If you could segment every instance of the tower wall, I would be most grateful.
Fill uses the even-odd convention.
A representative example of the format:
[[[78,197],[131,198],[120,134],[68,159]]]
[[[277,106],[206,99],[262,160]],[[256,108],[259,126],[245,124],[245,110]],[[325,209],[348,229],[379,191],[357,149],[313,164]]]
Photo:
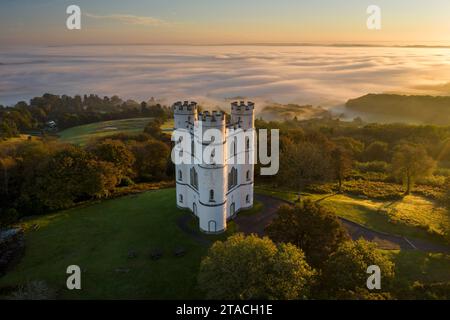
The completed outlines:
[[[253,165],[249,163],[243,164],[226,164],[231,152],[230,147],[234,137],[227,126],[224,112],[197,112],[197,106],[195,102],[176,102],[173,106],[175,125],[175,129],[183,129],[188,131],[192,140],[195,141],[194,146],[182,152],[190,152],[195,145],[195,153],[200,162],[189,164],[176,165],[176,175],[177,205],[181,208],[186,208],[192,211],[199,219],[200,230],[207,233],[219,233],[225,231],[227,226],[227,220],[232,218],[241,210],[253,207]],[[248,132],[254,129],[254,103],[234,102],[231,106],[231,127],[244,130]],[[221,134],[220,138],[213,141],[204,138],[204,133],[213,128],[218,130]],[[203,161],[202,156],[213,149],[205,149],[212,145],[221,151],[211,155],[209,159],[214,161],[208,164]],[[229,186],[228,180],[231,170],[237,170],[237,181],[233,186]],[[255,143],[254,135],[249,143],[252,151]],[[193,181],[193,171],[197,181]]]
[[[208,158],[209,164],[204,158],[202,163],[197,165],[199,174],[199,209],[200,229],[205,232],[214,233],[220,232],[226,229],[226,214],[225,214],[227,198],[226,197],[226,184],[227,182],[225,161],[226,157],[226,127],[225,116],[223,112],[214,112],[209,113],[208,111],[199,114],[198,123],[195,136],[204,138],[200,145],[203,156]],[[211,133],[211,129],[217,130],[218,136],[210,137],[206,135]]]

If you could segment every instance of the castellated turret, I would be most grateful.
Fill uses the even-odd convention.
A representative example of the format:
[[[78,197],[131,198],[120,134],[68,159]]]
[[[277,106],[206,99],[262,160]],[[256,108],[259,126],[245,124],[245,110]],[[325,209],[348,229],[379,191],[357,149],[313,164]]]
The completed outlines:
[[[197,113],[198,115],[197,107],[197,103],[195,102],[184,101],[184,102],[179,101],[174,103],[172,107],[174,114],[175,125],[175,129],[189,129],[189,124],[194,124],[197,119]]]
[[[186,151],[191,155],[192,163],[176,164],[176,181],[177,207],[190,209],[198,218],[201,231],[208,233],[219,233],[226,230],[228,220],[233,218],[241,210],[248,209],[253,206],[253,164],[227,163],[237,148],[236,129],[240,128],[248,130],[253,129],[254,121],[254,104],[250,102],[246,103],[233,103],[231,122],[227,124],[224,112],[220,111],[211,111],[197,112],[197,104],[193,102],[178,102],[173,105],[175,124],[175,129],[187,130],[191,138],[190,144],[184,144]],[[249,154],[253,148],[254,139],[244,139],[242,148]]]
[[[243,100],[238,102],[233,102],[231,105],[231,123],[236,125],[237,128],[241,128],[244,130],[254,128],[254,103],[249,101],[246,104]]]

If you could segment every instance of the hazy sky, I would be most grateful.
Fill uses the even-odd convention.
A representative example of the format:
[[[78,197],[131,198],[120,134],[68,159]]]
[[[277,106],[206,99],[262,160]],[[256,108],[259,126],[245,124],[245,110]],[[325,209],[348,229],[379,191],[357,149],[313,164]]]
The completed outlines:
[[[380,41],[398,43],[417,43],[424,44],[435,42],[450,44],[450,0],[316,0],[312,1],[294,0],[129,0],[86,0],[82,1],[70,0],[0,0],[0,44],[93,44],[114,43],[118,44],[133,43],[193,43],[206,44],[229,43],[352,42],[365,42]],[[82,12],[82,30],[70,31],[65,28],[66,9],[69,4],[80,5]],[[366,26],[367,15],[366,10],[371,3],[380,6],[382,11],[382,31],[368,30]]]

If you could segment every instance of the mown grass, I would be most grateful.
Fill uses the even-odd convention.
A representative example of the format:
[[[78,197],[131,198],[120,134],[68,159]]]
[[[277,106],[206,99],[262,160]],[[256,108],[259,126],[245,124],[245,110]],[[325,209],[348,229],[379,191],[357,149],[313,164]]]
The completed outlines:
[[[60,132],[59,134],[61,142],[65,142],[80,145],[84,145],[93,139],[104,137],[120,133],[142,133],[145,127],[153,118],[150,118],[137,118],[118,120],[106,121],[94,123],[73,127]]]
[[[196,285],[196,279],[201,258],[206,254],[207,246],[201,245],[178,228],[176,222],[179,217],[185,213],[176,208],[174,189],[165,189],[109,200],[96,204],[29,219],[25,223],[27,227],[26,237],[26,252],[19,264],[10,272],[0,279],[0,287],[21,285],[29,281],[42,280],[58,292],[58,298],[77,299],[191,299],[203,297]],[[66,290],[66,267],[75,264],[82,268],[82,290]],[[154,249],[162,250],[163,256],[158,260],[151,260],[149,254]],[[179,247],[186,249],[186,255],[182,257],[174,257],[174,250]],[[133,259],[128,259],[128,253],[131,249],[139,255]],[[38,230],[32,231],[31,225],[39,225]],[[122,268],[129,272],[117,272]]]
[[[365,226],[373,230],[408,237],[423,239],[437,243],[444,244],[448,244],[448,235],[450,228],[450,214],[448,209],[439,206],[431,201],[419,196],[407,196],[400,200],[396,201],[376,200],[360,197],[341,194],[316,194],[302,193],[302,199],[310,199],[317,202],[326,207],[341,217]],[[258,188],[257,192],[290,201],[296,201],[298,198],[298,194],[293,192]]]

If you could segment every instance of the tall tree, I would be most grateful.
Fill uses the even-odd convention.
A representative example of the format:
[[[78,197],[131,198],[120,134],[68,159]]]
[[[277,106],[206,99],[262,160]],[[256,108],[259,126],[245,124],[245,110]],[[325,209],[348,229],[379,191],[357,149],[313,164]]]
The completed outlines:
[[[429,176],[434,170],[436,166],[436,162],[429,156],[423,146],[409,143],[403,143],[396,147],[392,161],[392,169],[394,174],[403,179],[406,184],[406,189],[405,194],[410,194],[412,190],[413,184],[418,178]]]
[[[202,260],[199,275],[199,284],[201,289],[205,291],[208,299],[304,299],[309,297],[309,290],[314,278],[315,272],[305,261],[303,252],[294,246],[289,244],[275,245],[268,237],[260,238],[255,235],[245,236],[241,234],[237,234],[230,237],[225,242],[219,241],[215,242],[208,252],[207,256]]]
[[[342,191],[342,187],[343,181],[348,175],[351,171],[353,162],[351,157],[348,151],[343,148],[338,146],[333,150],[331,154],[331,158],[333,174],[335,178],[338,182],[338,192],[341,193]]]
[[[381,289],[378,293],[385,292],[386,294],[390,290],[394,276],[394,264],[383,254],[378,250],[376,244],[363,240],[356,241],[348,241],[341,244],[337,251],[330,255],[323,267],[319,286],[322,293],[326,293],[325,298],[351,299],[366,298],[381,298],[378,296],[371,297],[370,292],[367,288],[367,280],[369,276],[367,272],[368,267],[374,265],[380,267],[381,277]]]
[[[349,239],[347,232],[335,215],[321,206],[311,201],[306,201],[297,206],[282,205],[277,212],[277,216],[266,229],[268,235],[274,242],[282,242],[294,244],[299,248],[304,251],[307,259],[310,264],[315,267],[320,267],[332,252],[336,250],[342,242]]]

